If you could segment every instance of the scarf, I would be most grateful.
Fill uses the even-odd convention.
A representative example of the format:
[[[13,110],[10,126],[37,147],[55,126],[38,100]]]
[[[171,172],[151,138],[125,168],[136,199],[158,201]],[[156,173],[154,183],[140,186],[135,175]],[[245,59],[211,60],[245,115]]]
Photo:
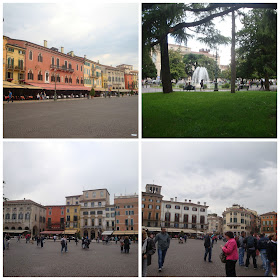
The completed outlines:
[[[142,254],[146,254],[147,245],[148,239],[149,238],[146,238],[142,246]]]

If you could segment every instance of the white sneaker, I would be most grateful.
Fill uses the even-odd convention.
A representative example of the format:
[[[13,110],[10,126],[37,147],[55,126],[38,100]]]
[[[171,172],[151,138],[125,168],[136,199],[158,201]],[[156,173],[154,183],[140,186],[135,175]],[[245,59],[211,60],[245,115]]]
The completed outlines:
[[[161,272],[162,270],[162,268],[159,268],[158,271]]]

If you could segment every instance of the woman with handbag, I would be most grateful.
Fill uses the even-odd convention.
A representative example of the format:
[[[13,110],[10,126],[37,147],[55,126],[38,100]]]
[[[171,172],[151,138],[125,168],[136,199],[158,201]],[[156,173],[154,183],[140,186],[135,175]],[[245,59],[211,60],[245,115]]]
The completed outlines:
[[[144,229],[142,232],[142,277],[147,277],[147,268],[150,264],[151,266],[151,257],[156,251],[156,247],[153,239],[148,237],[147,234],[147,233]]]
[[[229,277],[236,277],[236,271],[235,269],[236,263],[239,257],[238,255],[237,244],[234,238],[234,236],[232,232],[226,232],[225,235],[227,242],[224,247],[221,245],[222,250],[226,257],[226,263],[225,267],[226,271],[226,276]]]

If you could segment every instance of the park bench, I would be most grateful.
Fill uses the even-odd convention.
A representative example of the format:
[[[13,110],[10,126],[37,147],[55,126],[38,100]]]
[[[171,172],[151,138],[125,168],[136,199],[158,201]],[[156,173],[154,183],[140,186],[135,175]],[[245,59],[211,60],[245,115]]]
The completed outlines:
[[[196,91],[195,86],[190,85],[186,85],[188,86],[183,87],[183,90],[191,91],[192,90]]]

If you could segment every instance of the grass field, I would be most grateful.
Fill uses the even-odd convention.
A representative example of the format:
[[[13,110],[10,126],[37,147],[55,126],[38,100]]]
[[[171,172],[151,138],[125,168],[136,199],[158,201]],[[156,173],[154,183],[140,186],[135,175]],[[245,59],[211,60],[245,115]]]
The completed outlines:
[[[276,101],[277,93],[264,91],[242,91],[232,94],[229,92],[211,92],[174,92],[169,94],[157,93],[142,93],[143,133],[143,138],[152,137],[169,137],[206,138],[222,137],[241,138],[246,137],[253,138],[257,137],[266,138],[276,138],[276,122],[277,116]]]

